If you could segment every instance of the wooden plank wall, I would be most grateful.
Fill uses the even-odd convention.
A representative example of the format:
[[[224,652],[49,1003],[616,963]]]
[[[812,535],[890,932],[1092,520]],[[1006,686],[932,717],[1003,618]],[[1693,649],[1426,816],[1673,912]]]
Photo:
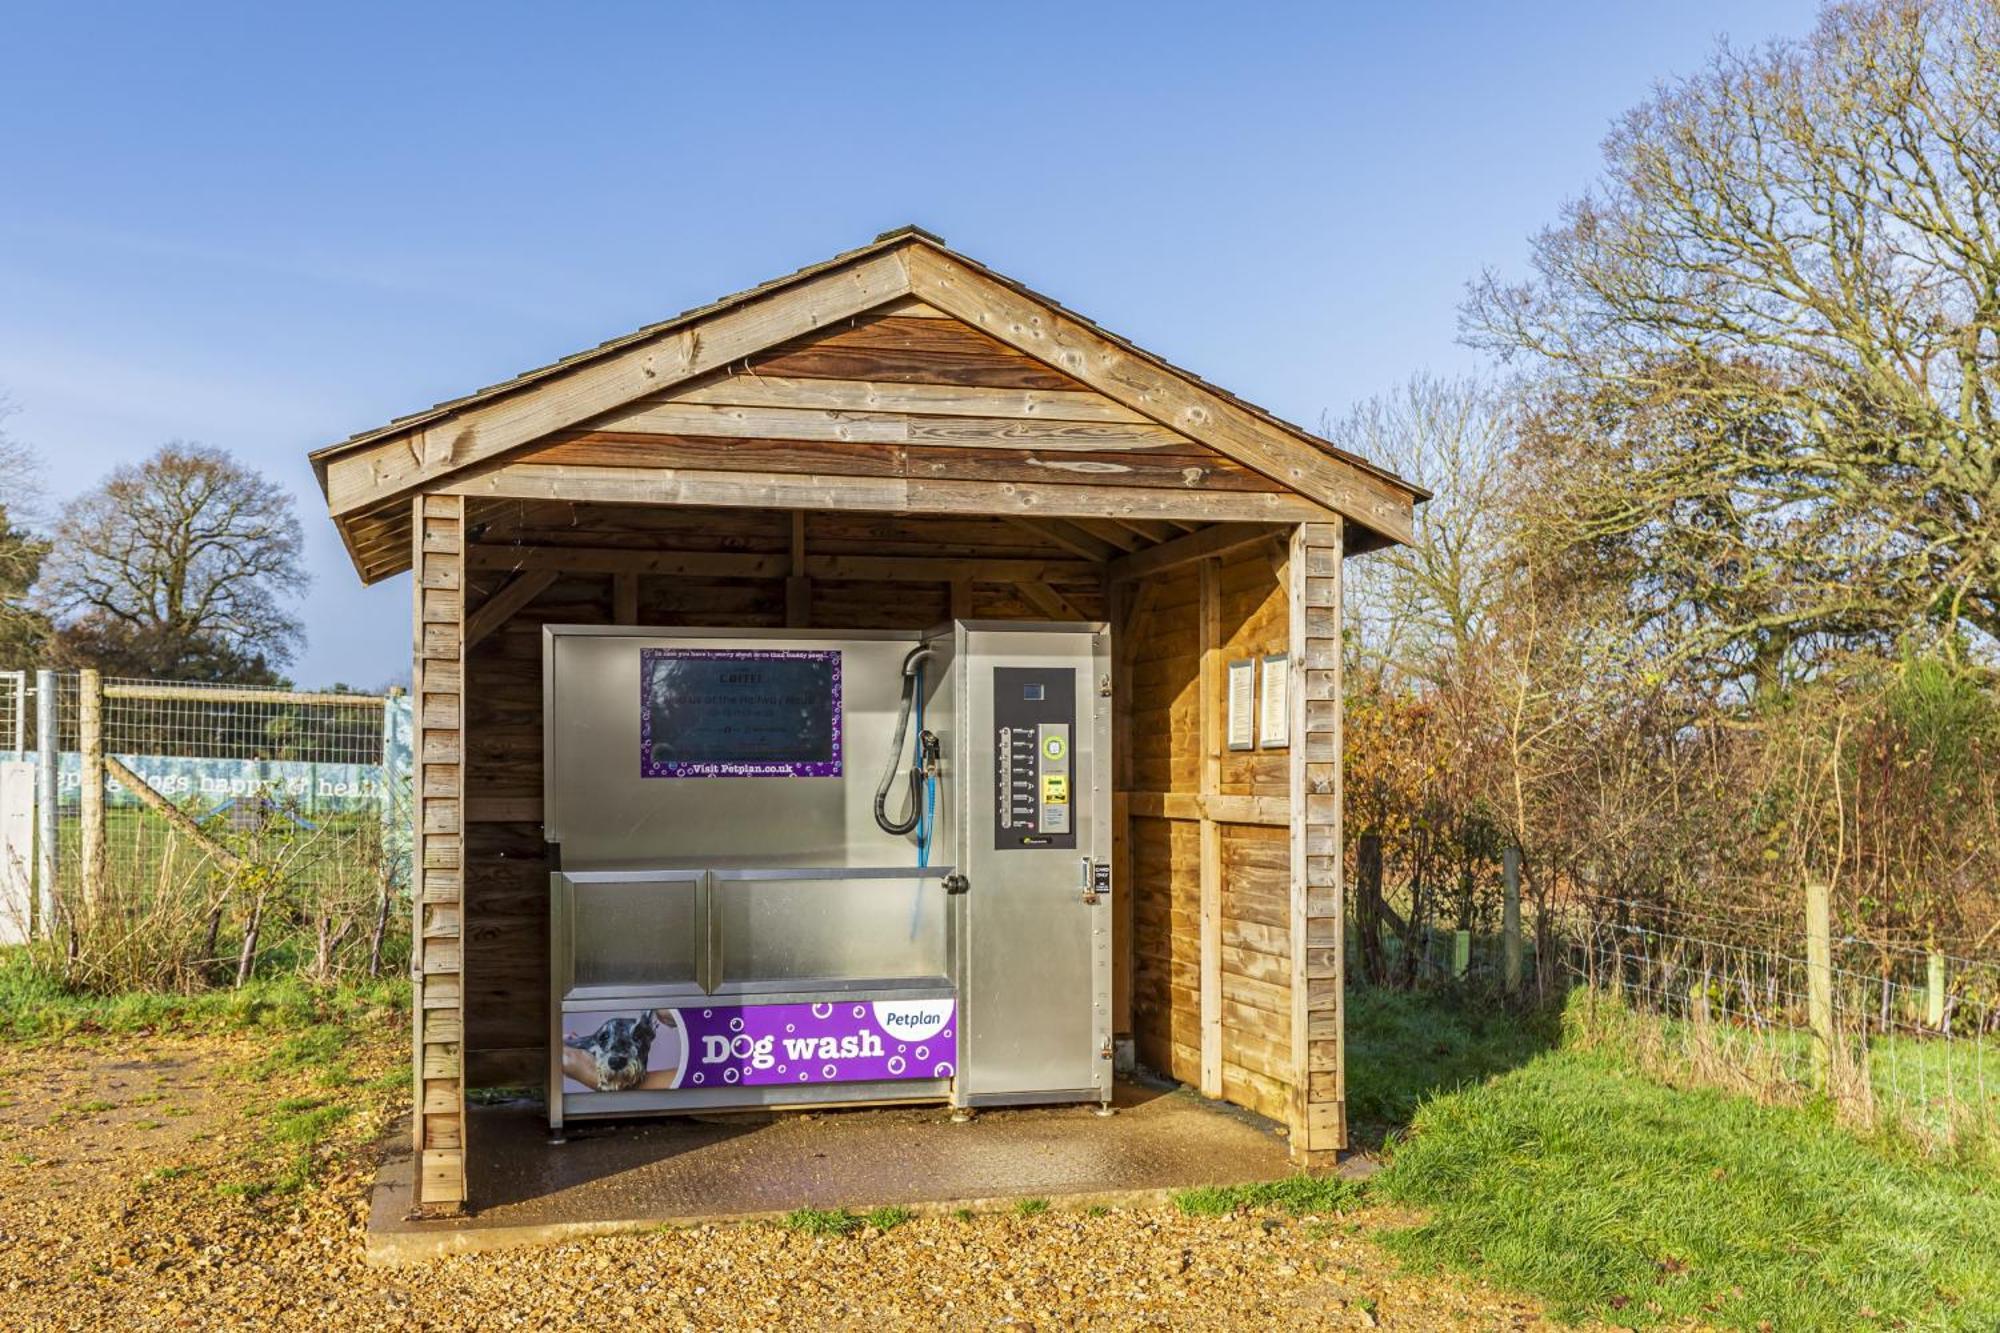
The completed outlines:
[[[1199,825],[1142,812],[1152,807],[1128,795],[1132,914],[1132,1033],[1138,1060],[1155,1071],[1186,1083],[1199,1084],[1202,1074]],[[1135,612],[1125,631],[1128,684],[1130,793],[1194,792],[1200,783],[1199,751],[1190,738],[1198,735],[1201,650],[1199,625],[1200,577],[1193,565],[1148,580],[1135,599]]]
[[[1272,542],[1187,565],[1148,580],[1136,595],[1127,635],[1130,765],[1126,775],[1133,927],[1132,1033],[1140,1062],[1168,1076],[1282,1121],[1292,1112],[1290,869],[1283,818],[1290,762],[1286,749],[1228,750],[1225,735],[1227,662],[1286,651],[1289,631],[1281,548]]]
[[[955,610],[950,582],[879,582],[815,579],[799,590],[787,554],[765,577],[731,578],[602,573],[562,573],[469,653],[466,933],[468,1079],[475,1087],[539,1082],[546,1068],[548,966],[547,879],[551,867],[541,835],[541,626],[546,623],[773,628],[786,626],[788,597],[805,596],[807,623],[844,628],[917,629],[934,625],[954,614],[993,619],[1071,619],[1037,606],[1012,585],[968,580]],[[749,555],[789,553],[793,516],[783,511],[646,509],[547,502],[479,502],[475,532],[481,543],[525,543],[538,550],[722,551]],[[1032,533],[998,519],[901,518],[877,514],[809,513],[803,521],[804,549],[825,556],[863,555],[966,560],[1069,556]],[[479,605],[515,577],[485,544],[473,548],[483,566],[468,575],[471,605]],[[1078,618],[1099,619],[1106,613],[1100,585],[1079,581],[1055,588]]]
[[[1220,1080],[1223,1097],[1280,1120],[1287,1118],[1292,1070],[1290,1028],[1289,864],[1284,827],[1211,821],[1218,845],[1219,922],[1218,937]],[[1286,651],[1289,626],[1277,544],[1254,546],[1211,566],[1218,616],[1215,654],[1221,667],[1216,710],[1218,731],[1225,721],[1226,664]],[[1287,750],[1261,746],[1249,751],[1231,751],[1220,733],[1210,738],[1217,757],[1214,795],[1271,798],[1285,797],[1289,762]]]
[[[462,687],[464,679],[465,501],[456,497],[420,496],[413,501],[413,684],[416,736],[414,864],[418,867],[413,929],[418,954],[413,1001],[415,1084],[413,1135],[418,1164],[418,1203],[453,1209],[465,1201],[463,1038],[465,979],[460,935],[463,895]]]

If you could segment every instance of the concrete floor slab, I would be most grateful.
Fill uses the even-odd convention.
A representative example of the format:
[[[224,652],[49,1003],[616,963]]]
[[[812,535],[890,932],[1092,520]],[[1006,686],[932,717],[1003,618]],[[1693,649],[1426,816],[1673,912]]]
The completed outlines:
[[[1121,1082],[1115,1095],[1116,1116],[1100,1117],[1084,1106],[982,1110],[969,1124],[953,1125],[943,1107],[862,1109],[805,1113],[750,1113],[571,1124],[568,1143],[551,1147],[539,1104],[519,1103],[471,1108],[470,1180],[477,1211],[457,1219],[410,1220],[412,1170],[407,1148],[384,1164],[373,1198],[367,1239],[370,1261],[395,1264],[436,1256],[670,1225],[775,1217],[801,1206],[860,1211],[891,1204],[922,1211],[998,1208],[1035,1196],[1072,1206],[1153,1202],[1173,1189],[1281,1178],[1291,1171],[1286,1140],[1271,1123],[1183,1091]]]

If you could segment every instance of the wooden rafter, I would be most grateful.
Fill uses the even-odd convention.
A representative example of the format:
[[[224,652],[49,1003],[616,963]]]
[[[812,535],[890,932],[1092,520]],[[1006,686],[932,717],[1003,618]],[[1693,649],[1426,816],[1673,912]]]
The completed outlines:
[[[537,596],[556,581],[558,573],[551,569],[522,571],[491,595],[465,619],[464,645],[467,652],[503,625]]]
[[[1151,543],[1164,542],[1182,535],[1182,529],[1168,521],[1122,518],[1111,521]]]
[[[1111,519],[1091,516],[1078,519],[1077,525],[1101,541],[1121,552],[1129,553],[1138,550],[1146,544],[1145,540]]]
[[[1202,529],[1194,533],[1149,547],[1111,562],[1109,573],[1114,582],[1143,578],[1203,558],[1222,555],[1267,540],[1275,531],[1269,526],[1252,523],[1221,523]]]
[[[1054,619],[1073,620],[1089,619],[1081,610],[1046,584],[1030,580],[1020,582],[1015,585],[1025,601],[1041,613]]]
[[[1046,518],[1028,519],[1007,515],[1005,521],[1044,540],[1051,542],[1087,560],[1105,562],[1120,553],[1120,549],[1094,536],[1073,523],[1058,519]]]

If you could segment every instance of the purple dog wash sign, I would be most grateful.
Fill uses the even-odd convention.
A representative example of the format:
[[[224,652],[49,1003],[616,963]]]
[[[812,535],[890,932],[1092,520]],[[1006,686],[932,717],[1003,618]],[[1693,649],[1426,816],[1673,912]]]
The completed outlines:
[[[626,1091],[948,1079],[956,1073],[957,1052],[955,1000],[853,1001],[649,1009],[609,1005],[565,1014],[564,1091]]]
[[[841,653],[837,650],[786,650],[651,648],[641,650],[641,776],[645,778],[830,777],[842,774]]]
[[[940,999],[916,1001],[841,1001],[806,1004],[690,1008],[678,1010],[689,1052],[677,1087],[764,1086],[781,1084],[948,1078],[956,1071],[955,1001]]]

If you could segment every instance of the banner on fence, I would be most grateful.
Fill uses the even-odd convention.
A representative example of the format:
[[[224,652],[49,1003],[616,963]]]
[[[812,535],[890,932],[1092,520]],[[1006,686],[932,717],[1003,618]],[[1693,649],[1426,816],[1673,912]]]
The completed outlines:
[[[261,761],[119,754],[114,756],[162,795],[187,809],[196,818],[225,804],[258,796],[301,809],[325,812],[357,811],[379,807],[391,793],[385,783],[400,775],[380,764]],[[82,756],[71,751],[58,757],[58,799],[66,805],[78,800],[82,778]],[[139,798],[114,780],[106,784],[107,807],[139,807]],[[32,766],[36,757],[30,753],[22,759]]]

